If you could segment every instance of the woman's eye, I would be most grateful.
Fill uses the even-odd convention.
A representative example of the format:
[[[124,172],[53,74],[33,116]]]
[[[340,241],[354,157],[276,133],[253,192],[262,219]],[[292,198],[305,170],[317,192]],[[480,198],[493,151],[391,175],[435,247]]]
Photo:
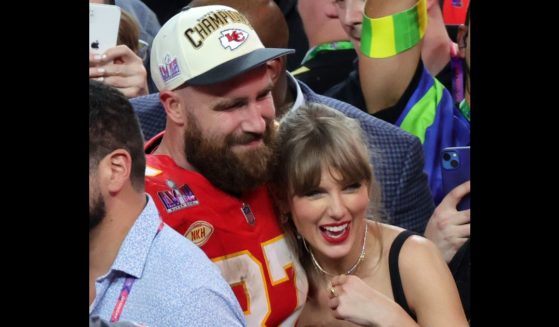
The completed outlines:
[[[304,194],[305,197],[312,197],[317,195],[321,193],[320,190],[316,189],[314,190],[312,190],[305,193]]]
[[[360,188],[361,187],[361,183],[359,182],[354,183],[350,184],[345,187],[345,190],[355,190]]]

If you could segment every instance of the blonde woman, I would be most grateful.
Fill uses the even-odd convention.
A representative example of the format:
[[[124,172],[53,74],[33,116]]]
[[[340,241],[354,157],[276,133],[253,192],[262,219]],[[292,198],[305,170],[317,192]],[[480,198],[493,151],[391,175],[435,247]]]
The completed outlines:
[[[287,114],[280,124],[273,189],[282,218],[282,223],[298,252],[309,279],[309,294],[306,304],[298,322],[298,326],[332,325],[395,326],[468,326],[453,277],[439,251],[431,241],[400,228],[373,221],[379,211],[380,190],[376,184],[367,149],[359,124],[355,121],[334,110],[319,104],[310,104]]]

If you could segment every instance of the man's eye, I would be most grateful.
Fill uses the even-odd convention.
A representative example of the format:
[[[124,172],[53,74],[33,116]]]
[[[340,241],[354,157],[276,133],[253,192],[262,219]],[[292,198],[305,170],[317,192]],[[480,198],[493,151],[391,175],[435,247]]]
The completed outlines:
[[[269,91],[257,97],[259,98],[256,99],[261,100],[265,99],[271,95],[271,90],[269,90]]]

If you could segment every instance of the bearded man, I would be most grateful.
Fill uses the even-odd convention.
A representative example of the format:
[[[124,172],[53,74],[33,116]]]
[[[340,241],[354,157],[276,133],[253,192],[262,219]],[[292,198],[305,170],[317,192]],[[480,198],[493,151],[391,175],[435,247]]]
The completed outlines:
[[[232,288],[244,312],[248,326],[261,326],[294,325],[305,301],[308,287],[307,280],[295,254],[288,247],[277,217],[266,183],[270,177],[273,154],[275,109],[272,94],[273,83],[279,76],[282,66],[278,58],[293,51],[289,49],[265,48],[248,20],[236,10],[225,6],[217,5],[184,9],[165,24],[154,39],[151,56],[151,71],[167,116],[165,130],[147,142],[146,191],[151,194],[164,221],[200,247],[221,270],[223,276]]]

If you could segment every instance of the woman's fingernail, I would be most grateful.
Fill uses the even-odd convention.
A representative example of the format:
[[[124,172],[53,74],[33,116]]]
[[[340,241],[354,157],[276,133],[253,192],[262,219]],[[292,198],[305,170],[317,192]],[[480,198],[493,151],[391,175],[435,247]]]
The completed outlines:
[[[103,59],[103,60],[107,58],[107,55],[105,54],[101,55],[99,54],[95,54],[94,56],[94,60],[99,61]]]

